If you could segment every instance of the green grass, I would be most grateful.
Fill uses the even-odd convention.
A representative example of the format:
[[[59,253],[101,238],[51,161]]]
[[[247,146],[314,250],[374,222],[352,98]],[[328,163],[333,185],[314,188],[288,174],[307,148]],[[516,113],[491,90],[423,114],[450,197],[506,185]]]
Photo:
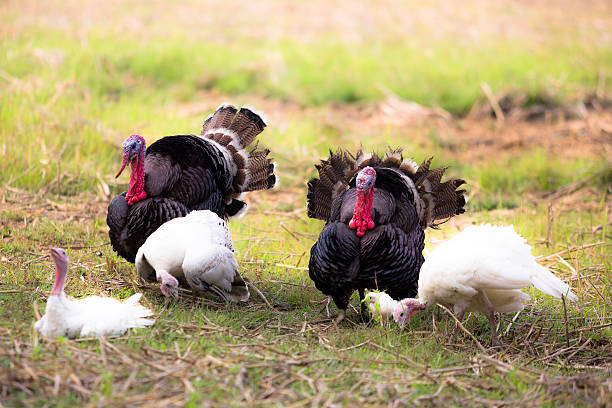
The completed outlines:
[[[365,42],[358,44],[348,44],[325,38],[304,45],[290,40],[262,42],[255,46],[247,42],[225,44],[209,43],[173,35],[151,42],[99,33],[90,35],[86,44],[61,31],[27,31],[12,38],[0,38],[0,64],[3,70],[0,100],[4,101],[0,107],[0,134],[3,156],[0,181],[31,190],[48,184],[64,170],[71,174],[73,187],[63,192],[80,191],[97,183],[96,173],[111,174],[118,142],[130,132],[140,132],[156,137],[174,132],[196,131],[204,115],[186,118],[167,108],[169,104],[201,100],[201,92],[212,90],[235,96],[246,93],[294,101],[306,107],[331,102],[344,103],[382,99],[387,89],[403,98],[427,105],[436,105],[455,113],[465,113],[482,96],[481,83],[486,82],[495,90],[524,89],[534,96],[554,86],[561,98],[572,95],[578,89],[592,89],[597,86],[601,73],[612,64],[612,49],[603,47],[587,48],[571,42],[536,48],[515,42],[485,42],[476,47],[460,47],[442,40],[428,43],[426,51],[412,43]]]

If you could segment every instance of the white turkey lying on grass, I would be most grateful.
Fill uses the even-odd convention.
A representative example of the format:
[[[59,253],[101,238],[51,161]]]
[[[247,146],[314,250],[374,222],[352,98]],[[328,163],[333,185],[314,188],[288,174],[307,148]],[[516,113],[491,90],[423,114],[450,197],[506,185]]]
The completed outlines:
[[[154,320],[144,319],[154,313],[139,304],[140,293],[132,296],[122,302],[113,298],[94,296],[74,300],[67,297],[64,292],[64,286],[68,268],[68,256],[64,250],[59,248],[51,248],[51,255],[55,264],[55,282],[47,302],[45,315],[35,323],[35,328],[45,336],[50,337],[65,336],[70,338],[79,337],[86,337],[117,336],[123,334],[130,328],[141,328],[152,325]]]
[[[521,311],[524,307],[523,302],[530,298],[519,289],[532,285],[541,291],[557,298],[564,297],[571,301],[579,300],[569,289],[568,285],[555,276],[547,269],[537,263],[531,252],[531,247],[525,243],[525,239],[515,232],[513,226],[501,226],[483,225],[469,227],[451,239],[441,244],[432,251],[421,268],[418,286],[418,300],[409,298],[399,301],[393,313],[394,319],[401,328],[418,311],[439,303],[452,309],[456,317],[461,320],[466,312],[483,312],[490,322],[492,344],[499,345],[493,312],[509,313]]]
[[[186,216],[173,219],[163,224],[152,234],[147,239],[137,252],[136,259],[137,272],[141,279],[151,282],[157,281],[161,283],[160,289],[165,296],[177,296],[179,283],[188,285],[197,296],[212,292],[227,301],[239,302],[248,300],[249,292],[244,281],[238,271],[238,264],[234,255],[234,249],[227,223],[216,214],[208,210],[192,211]]]

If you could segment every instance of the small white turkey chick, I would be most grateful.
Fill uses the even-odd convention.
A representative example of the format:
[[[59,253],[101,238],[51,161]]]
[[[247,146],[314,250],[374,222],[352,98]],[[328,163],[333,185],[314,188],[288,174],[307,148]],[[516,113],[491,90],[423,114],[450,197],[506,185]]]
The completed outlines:
[[[141,279],[152,282],[159,281],[161,285],[160,289],[165,296],[177,296],[179,283],[188,285],[195,294],[213,293],[227,301],[239,302],[248,300],[249,292],[244,281],[238,271],[238,264],[234,255],[234,249],[227,223],[216,214],[207,210],[193,211],[184,217],[175,218],[165,223],[149,236],[136,254],[136,269]]]
[[[130,328],[141,328],[152,325],[155,321],[144,319],[154,313],[138,303],[142,293],[135,294],[122,302],[113,298],[94,296],[74,300],[67,297],[64,292],[64,286],[68,268],[68,257],[65,251],[59,248],[51,248],[51,255],[55,264],[55,282],[46,305],[46,313],[40,320],[35,323],[35,327],[43,336],[50,337],[65,336],[69,338],[84,337],[118,336],[124,333]]]
[[[399,304],[399,302],[393,299],[386,293],[382,291],[376,292],[373,291],[366,294],[364,301],[366,301],[371,314],[373,317],[380,316],[382,322],[386,325],[389,319],[393,314],[394,311]]]
[[[418,299],[402,299],[393,313],[394,319],[401,328],[416,313],[438,303],[451,307],[457,318],[461,320],[466,312],[483,312],[490,322],[492,343],[497,346],[499,342],[496,331],[494,312],[518,312],[524,308],[523,302],[530,298],[519,289],[532,285],[541,291],[557,298],[564,297],[572,302],[578,299],[569,289],[568,285],[555,276],[547,269],[537,263],[523,237],[516,233],[512,226],[495,226],[487,225],[471,226],[444,243],[435,248],[427,258],[421,268],[418,286]]]

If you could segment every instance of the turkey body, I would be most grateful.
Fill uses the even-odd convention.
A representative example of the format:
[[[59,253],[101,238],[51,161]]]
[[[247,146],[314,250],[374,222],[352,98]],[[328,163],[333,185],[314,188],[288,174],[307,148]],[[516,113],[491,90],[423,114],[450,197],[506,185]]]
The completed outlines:
[[[163,275],[168,274],[177,279],[180,284],[191,288],[195,295],[201,295],[207,292],[215,294],[226,300],[237,302],[248,300],[249,293],[245,283],[238,271],[238,264],[234,255],[234,249],[227,223],[213,212],[206,210],[192,212],[185,217],[175,218],[165,223],[150,235],[138,251],[136,258],[136,270],[142,280],[152,282],[163,281]]]
[[[341,309],[346,309],[353,290],[363,290],[369,288],[383,290],[396,299],[416,295],[419,270],[424,261],[422,253],[424,246],[424,232],[420,224],[411,192],[401,184],[394,184],[401,177],[394,172],[379,168],[374,168],[377,172],[377,188],[374,192],[372,218],[376,226],[361,238],[357,236],[354,229],[349,228],[349,222],[352,217],[356,199],[356,189],[352,187],[339,194],[333,201],[331,216],[311,250],[309,273],[317,288],[327,295],[331,295],[336,305]],[[384,188],[388,184],[389,191]]]
[[[85,337],[117,336],[123,334],[130,328],[143,328],[151,325],[155,322],[146,318],[154,313],[138,303],[142,294],[136,294],[123,301],[108,297],[92,296],[80,299],[69,299],[64,292],[64,286],[68,270],[68,255],[62,248],[51,248],[51,256],[55,264],[55,283],[46,304],[46,313],[35,324],[35,328],[42,334],[47,337],[65,336],[70,338]]]
[[[541,291],[557,298],[564,297],[573,302],[579,299],[569,290],[569,286],[536,261],[531,252],[531,247],[527,245],[525,239],[515,232],[513,226],[495,226],[486,224],[468,227],[451,239],[441,244],[430,253],[421,269],[418,285],[418,299],[407,298],[401,300],[393,313],[394,319],[401,328],[416,313],[438,303],[452,309],[459,322],[466,312],[482,312],[489,320],[492,344],[499,345],[497,333],[494,312],[508,313],[522,311],[529,296],[520,290],[532,285]]]
[[[50,296],[47,302],[45,315],[35,323],[35,328],[47,337],[65,336],[69,338],[84,337],[99,337],[103,336],[112,337],[122,335],[130,328],[143,328],[153,324],[153,320],[145,319],[153,313],[138,303],[142,294],[136,294],[123,301],[112,298],[93,296],[81,299],[70,299],[64,293],[56,296]]]
[[[273,161],[267,157],[269,150],[246,150],[266,125],[262,117],[249,108],[244,107],[239,110],[230,105],[224,104],[205,122],[200,136],[190,135],[167,136],[153,143],[140,157],[136,154],[132,162],[130,190],[115,197],[109,205],[107,219],[110,240],[114,250],[130,262],[134,262],[138,249],[153,232],[166,221],[183,216],[194,210],[210,210],[224,218],[239,216],[245,212],[248,205],[240,199],[242,194],[249,191],[272,188],[276,183]],[[135,143],[128,138],[123,146]],[[144,139],[139,137],[144,150]],[[134,196],[147,198],[137,200]]]
[[[326,223],[317,241],[312,248],[309,266],[309,275],[319,290],[332,298],[339,309],[346,310],[353,291],[358,290],[362,300],[365,288],[384,290],[394,299],[416,295],[420,268],[423,263],[424,229],[434,224],[435,220],[462,213],[465,202],[461,191],[455,191],[464,181],[454,179],[440,184],[444,169],[429,170],[430,160],[423,163],[420,167],[410,160],[404,160],[399,150],[391,151],[381,157],[360,152],[355,156],[340,150],[318,166],[320,178],[309,181],[308,202],[308,213],[310,217],[324,219]],[[374,224],[360,237],[351,225],[357,211],[359,191],[356,184],[362,171],[369,167],[375,172],[375,182],[371,196],[371,209],[366,210]]]
[[[434,305],[440,303],[453,309],[458,316],[462,316],[466,312],[487,312],[487,299],[493,311],[505,313],[523,311],[524,303],[530,297],[519,289],[533,285],[543,292],[558,298],[565,296],[572,301],[578,300],[566,284],[556,277],[548,270],[537,263],[531,252],[531,247],[525,243],[525,239],[516,233],[512,226],[481,225],[469,227],[448,241],[436,247],[428,257],[422,269],[419,284],[419,301],[426,306]]]

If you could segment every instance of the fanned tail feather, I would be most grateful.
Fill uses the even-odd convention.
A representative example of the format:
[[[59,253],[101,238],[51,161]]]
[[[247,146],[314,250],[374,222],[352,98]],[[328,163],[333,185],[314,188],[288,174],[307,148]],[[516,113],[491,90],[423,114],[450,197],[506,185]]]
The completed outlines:
[[[214,129],[221,128],[228,129],[238,111],[236,107],[228,103],[222,103],[216,110],[216,111],[207,118],[204,123],[201,135],[205,135],[209,130]]]
[[[414,190],[416,204],[423,229],[440,225],[435,221],[448,219],[465,211],[464,207],[466,203],[465,190],[457,190],[466,181],[459,179],[451,179],[441,183],[443,176],[447,168],[443,167],[430,170],[431,158],[427,159],[419,166],[412,160],[403,158],[401,149],[391,149],[381,156],[359,150],[355,156],[339,148],[336,153],[330,151],[330,158],[315,166],[319,174],[319,178],[313,178],[308,183],[308,217],[327,220],[331,213],[331,204],[338,193],[347,188],[350,180],[358,171],[366,166],[395,169],[408,179],[407,183]]]
[[[569,300],[573,302],[578,300],[577,296],[569,290],[569,286],[546,268],[538,264],[538,272],[533,275],[532,284],[539,290],[557,298],[564,296]]]
[[[245,192],[274,188],[278,180],[274,173],[275,163],[268,156],[271,150],[267,149],[258,150],[257,142],[248,153],[246,149],[251,145],[266,126],[266,120],[264,115],[250,107],[244,106],[239,109],[229,103],[225,103],[220,105],[214,113],[204,122],[201,137],[212,141],[225,150],[227,157],[235,168],[231,189],[225,198],[228,216],[236,216],[243,213],[247,205],[238,198]]]
[[[350,153],[339,148],[336,153],[330,150],[330,156],[328,160],[322,160],[321,163],[315,166],[319,174],[319,178],[313,178],[308,182],[307,203],[308,217],[319,219],[326,221],[329,217],[331,212],[331,204],[336,195],[349,186],[348,182],[355,171],[356,167],[356,160]]]
[[[274,187],[278,181],[277,177],[274,173],[277,164],[272,159],[267,157],[270,152],[269,149],[256,150],[257,146],[255,148],[250,152],[248,161],[249,183],[243,191],[252,191],[269,189]]]

